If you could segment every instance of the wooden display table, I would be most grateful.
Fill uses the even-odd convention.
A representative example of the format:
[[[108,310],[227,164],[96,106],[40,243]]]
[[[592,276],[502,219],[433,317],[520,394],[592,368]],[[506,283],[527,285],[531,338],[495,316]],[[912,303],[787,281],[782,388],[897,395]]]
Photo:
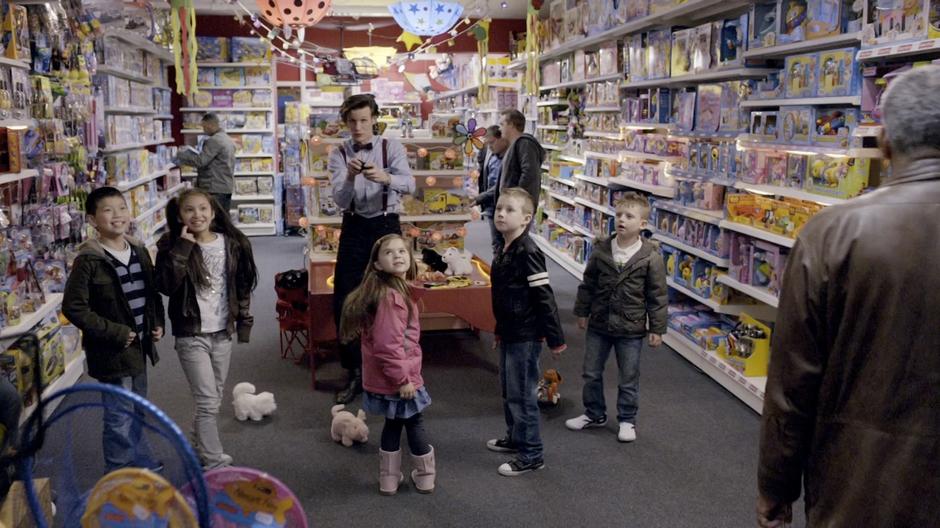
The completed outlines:
[[[440,330],[469,329],[477,331],[495,332],[495,322],[491,303],[490,268],[486,263],[474,256],[473,285],[460,288],[426,288],[420,291],[418,304],[421,315],[422,330]],[[334,319],[332,278],[335,264],[335,257],[324,257],[314,254],[308,260],[309,284],[309,332],[310,346],[315,350],[319,344],[335,340],[337,336]]]

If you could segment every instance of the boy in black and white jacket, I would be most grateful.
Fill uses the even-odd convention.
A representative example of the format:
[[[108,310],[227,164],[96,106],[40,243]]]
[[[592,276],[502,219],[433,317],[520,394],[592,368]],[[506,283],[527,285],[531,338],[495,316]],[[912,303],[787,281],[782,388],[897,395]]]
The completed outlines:
[[[538,381],[542,377],[538,359],[545,339],[556,359],[566,347],[553,292],[551,288],[543,254],[526,232],[534,211],[533,198],[522,188],[508,188],[501,191],[493,220],[497,229],[504,236],[504,246],[494,259],[492,269],[492,300],[496,326],[496,337],[500,350],[500,379],[504,400],[504,409],[507,431],[506,437],[487,441],[487,447],[492,451],[517,454],[515,459],[500,466],[497,471],[503,476],[517,476],[543,467],[542,446],[539,430],[539,410],[536,395]]]

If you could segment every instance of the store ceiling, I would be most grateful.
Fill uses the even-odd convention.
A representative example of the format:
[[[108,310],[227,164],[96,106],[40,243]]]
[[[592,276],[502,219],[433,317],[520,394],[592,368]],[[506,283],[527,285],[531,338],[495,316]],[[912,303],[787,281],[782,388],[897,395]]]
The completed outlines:
[[[524,19],[526,12],[526,7],[528,0],[505,0],[506,8],[501,8],[502,0],[458,0],[464,7],[467,15],[474,18],[488,14],[493,18]],[[370,17],[390,17],[387,7],[396,0],[333,0],[333,13],[337,16]],[[226,14],[235,12],[236,8],[221,0],[193,0],[198,14]],[[246,7],[251,8],[255,6],[255,0],[241,0]]]

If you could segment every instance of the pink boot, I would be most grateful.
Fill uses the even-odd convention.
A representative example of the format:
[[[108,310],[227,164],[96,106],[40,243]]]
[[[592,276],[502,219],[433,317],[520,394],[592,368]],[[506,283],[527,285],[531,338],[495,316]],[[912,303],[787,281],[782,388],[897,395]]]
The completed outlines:
[[[420,456],[416,456],[412,455],[412,461],[414,468],[411,474],[415,487],[418,492],[427,494],[433,492],[435,485],[436,470],[435,465],[435,455],[432,445],[430,450],[427,454]]]
[[[401,450],[397,450],[393,452],[384,451],[380,449],[380,474],[379,478],[380,492],[383,495],[393,495],[397,493],[399,485],[403,481],[403,476],[400,469],[401,463]]]

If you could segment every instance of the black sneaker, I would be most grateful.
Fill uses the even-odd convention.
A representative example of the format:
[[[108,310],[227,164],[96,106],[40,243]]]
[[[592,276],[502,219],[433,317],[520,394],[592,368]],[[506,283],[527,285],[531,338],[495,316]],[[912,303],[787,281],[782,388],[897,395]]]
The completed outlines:
[[[544,468],[544,463],[541,459],[533,462],[525,463],[517,459],[516,459],[499,466],[498,471],[500,475],[510,477],[517,476]]]
[[[506,453],[516,453],[517,449],[511,442],[508,438],[501,438],[499,439],[491,439],[487,441],[486,447],[490,450],[495,452]]]

